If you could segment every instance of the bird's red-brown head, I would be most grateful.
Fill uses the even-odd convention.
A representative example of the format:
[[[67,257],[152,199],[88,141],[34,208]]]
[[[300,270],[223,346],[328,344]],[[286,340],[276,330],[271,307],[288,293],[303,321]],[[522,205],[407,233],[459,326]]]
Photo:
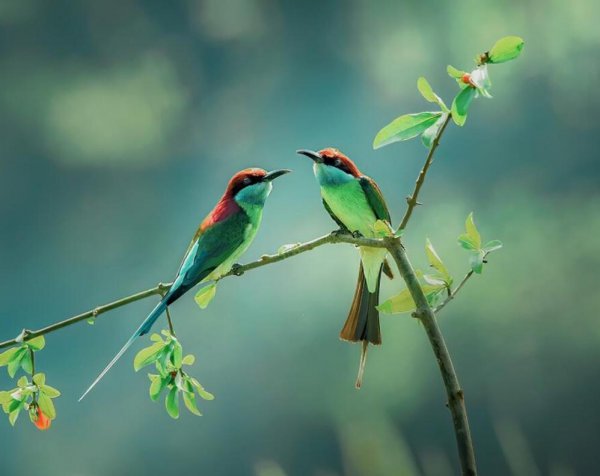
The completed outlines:
[[[360,171],[350,158],[349,158],[338,149],[329,147],[316,152],[309,150],[298,150],[297,153],[307,156],[316,163],[320,163],[337,168],[355,177],[359,177],[362,175]]]
[[[245,188],[254,184],[269,182],[282,175],[290,172],[290,170],[284,169],[276,170],[269,172],[260,168],[247,168],[236,173],[230,180],[224,196],[232,198]]]

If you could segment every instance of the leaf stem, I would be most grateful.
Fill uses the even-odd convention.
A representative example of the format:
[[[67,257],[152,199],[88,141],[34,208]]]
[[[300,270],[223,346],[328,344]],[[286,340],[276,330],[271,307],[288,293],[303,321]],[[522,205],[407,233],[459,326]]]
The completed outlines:
[[[433,161],[434,154],[439,144],[439,142],[445,130],[451,119],[451,114],[447,114],[445,119],[433,140],[424,164],[416,180],[414,189],[411,195],[406,198],[407,204],[407,209],[398,228],[399,231],[405,229],[412,215],[414,209],[419,203],[417,200],[427,173]]]
[[[166,315],[170,333],[174,337],[176,337],[172,321],[170,314],[169,308],[167,305],[166,310]]]
[[[474,274],[474,270],[470,270],[463,278],[457,287],[452,291],[449,290],[449,293],[445,300],[436,307],[433,310],[436,315],[451,301],[455,298],[456,294],[462,289],[467,282]],[[485,259],[489,253],[485,253],[482,259],[485,260]]]

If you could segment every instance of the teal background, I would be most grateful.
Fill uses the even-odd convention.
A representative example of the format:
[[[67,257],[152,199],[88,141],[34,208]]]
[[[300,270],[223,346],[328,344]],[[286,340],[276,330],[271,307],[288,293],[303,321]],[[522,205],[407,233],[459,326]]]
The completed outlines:
[[[424,74],[449,104],[457,89],[444,67],[471,68],[473,58],[503,36],[517,33],[527,42],[519,60],[490,68],[494,99],[475,101],[465,128],[449,126],[404,241],[414,265],[425,268],[424,241],[428,236],[457,279],[468,270],[467,256],[455,243],[471,210],[485,239],[501,239],[505,246],[439,317],[465,392],[481,475],[573,475],[595,474],[599,463],[600,296],[595,288],[600,252],[598,137],[600,4],[585,0],[567,2],[466,0],[459,2],[212,0],[161,2],[155,0],[87,1],[0,0],[0,335],[10,339],[24,327],[36,328],[171,279],[197,225],[216,202],[233,172],[248,166],[293,168],[295,173],[276,181],[257,239],[244,258],[248,262],[287,243],[309,240],[334,228],[322,207],[309,162],[294,153],[297,148],[339,147],[380,184],[397,223],[427,150],[416,140],[373,151],[370,144],[377,130],[400,114],[431,109],[416,92],[416,78]],[[148,400],[146,371],[134,373],[131,362],[140,342],[81,404],[76,399],[155,304],[152,299],[106,314],[93,327],[83,323],[50,335],[36,365],[64,395],[56,401],[58,416],[50,432],[40,433],[23,417],[14,428],[0,421],[0,474],[93,475],[203,474],[216,475],[456,475],[455,443],[438,370],[421,325],[406,315],[383,317],[383,346],[370,352],[363,390],[353,390],[359,349],[337,339],[353,293],[359,256],[349,245],[326,247],[219,284],[216,298],[206,311],[199,311],[190,294],[171,309],[185,349],[198,357],[192,372],[217,399],[200,403],[204,416],[169,419],[162,404]],[[403,287],[398,280],[385,284],[385,297]],[[11,388],[11,381],[2,368],[0,388]]]

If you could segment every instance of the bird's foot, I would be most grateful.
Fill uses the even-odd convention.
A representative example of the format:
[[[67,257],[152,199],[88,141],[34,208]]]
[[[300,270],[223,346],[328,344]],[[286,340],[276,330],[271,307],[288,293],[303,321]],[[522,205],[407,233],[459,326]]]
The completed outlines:
[[[242,265],[238,263],[236,263],[232,265],[231,270],[232,274],[239,277],[240,275],[241,277],[244,273],[244,272],[242,268]]]
[[[351,233],[353,238],[363,238],[363,235],[358,231],[354,231]]]

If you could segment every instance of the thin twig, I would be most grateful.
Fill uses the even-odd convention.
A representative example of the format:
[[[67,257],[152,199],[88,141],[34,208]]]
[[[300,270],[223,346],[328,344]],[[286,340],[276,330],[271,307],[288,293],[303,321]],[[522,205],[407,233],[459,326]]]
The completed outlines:
[[[316,239],[293,247],[281,253],[272,255],[264,255],[259,260],[243,265],[236,266],[228,273],[221,278],[234,275],[241,275],[246,272],[263,266],[284,260],[326,244],[346,243],[358,246],[385,247],[385,240],[356,237],[350,234],[337,231]],[[93,309],[34,331],[24,330],[15,338],[0,343],[0,349],[12,346],[39,336],[47,334],[87,319],[96,317],[107,312],[155,295],[163,295],[170,287],[172,283],[163,284],[161,283],[156,286]]]
[[[417,200],[420,191],[425,179],[428,170],[433,161],[434,154],[439,144],[439,142],[451,118],[451,114],[448,113],[431,145],[424,165],[419,174],[415,183],[415,187],[411,195],[406,198],[407,204],[407,208],[404,216],[397,230],[404,230],[412,214],[414,209],[419,203]]]
[[[174,327],[168,306],[167,306],[165,310],[166,311],[166,315],[169,328],[170,334],[175,337]]]
[[[464,395],[459,383],[450,355],[432,309],[429,304],[402,245],[399,239],[394,240],[388,240],[388,248],[397,265],[400,272],[417,307],[415,315],[423,324],[440,370],[447,395],[448,400],[447,404],[452,416],[457,443],[460,462],[463,475],[473,476],[477,474],[474,450],[465,406]]]

